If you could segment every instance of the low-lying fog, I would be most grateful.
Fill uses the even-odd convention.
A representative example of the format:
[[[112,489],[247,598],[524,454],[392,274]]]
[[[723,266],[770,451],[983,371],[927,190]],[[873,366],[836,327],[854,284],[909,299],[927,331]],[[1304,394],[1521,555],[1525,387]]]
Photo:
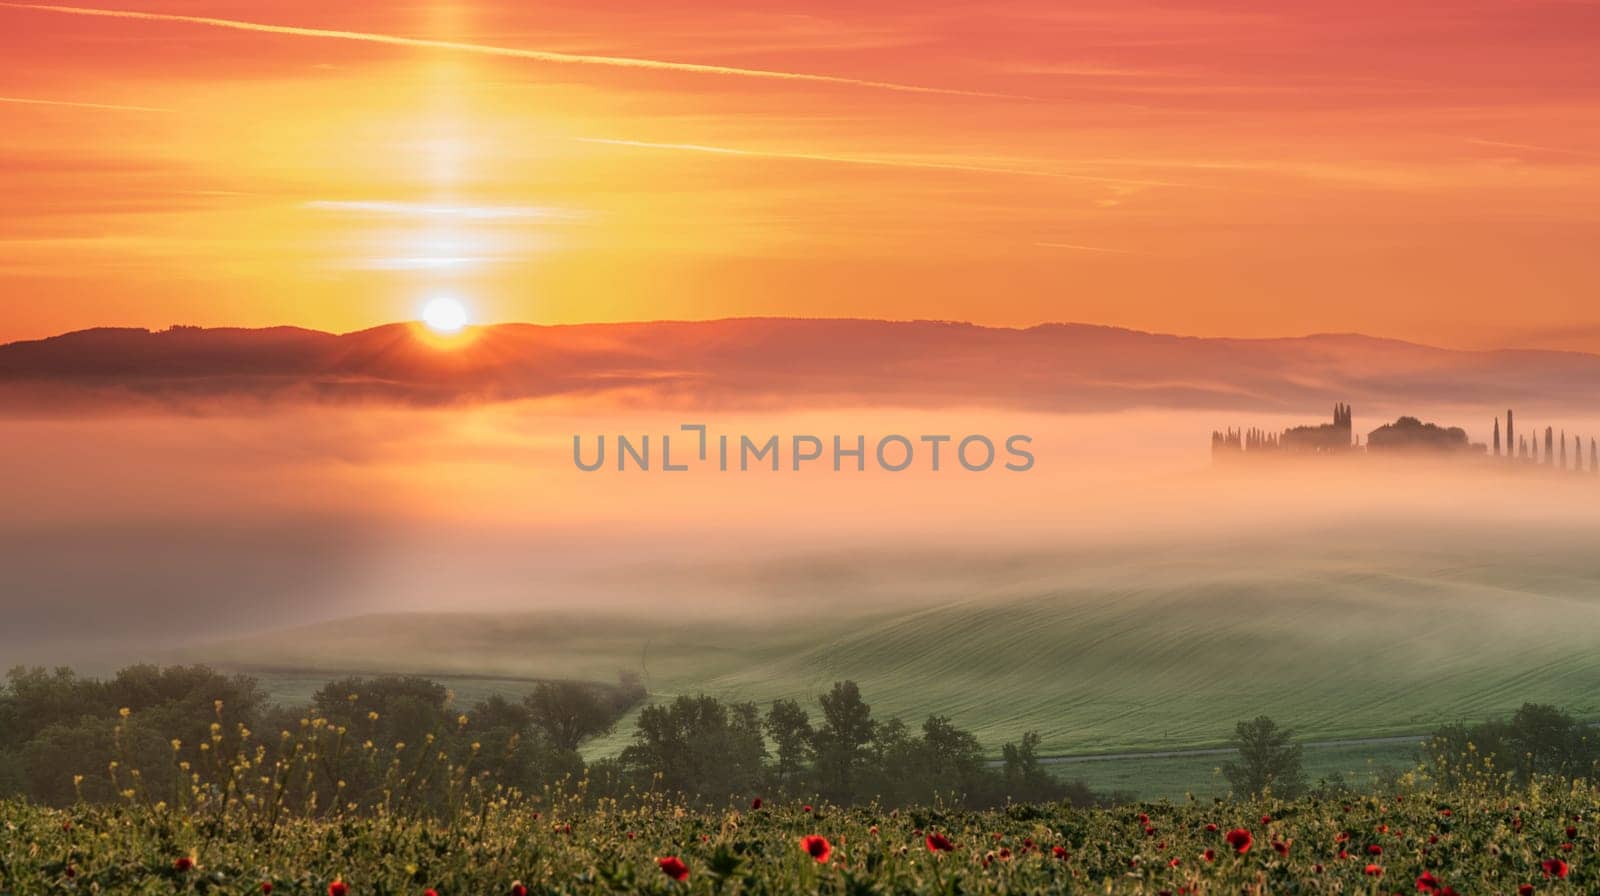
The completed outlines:
[[[1295,419],[1195,412],[1145,412],[1076,416],[958,410],[666,415],[651,412],[592,414],[525,403],[446,410],[298,406],[245,416],[214,413],[0,420],[0,661],[105,667],[187,644],[363,613],[424,610],[637,609],[638,613],[771,620],[863,603],[916,605],[1048,585],[1053,580],[1094,574],[1116,581],[1205,575],[1204,570],[1335,562],[1425,572],[1576,562],[1600,520],[1600,477],[1589,473],[1588,435],[1600,435],[1600,419],[1517,419],[1520,433],[1549,426],[1585,437],[1581,475],[1463,458],[1450,463],[1388,462],[1366,457],[1212,466],[1212,429],[1323,422],[1319,408]],[[738,436],[779,436],[780,470],[737,471]],[[953,460],[954,443],[973,433],[993,439],[999,454],[990,470],[970,473]],[[651,437],[651,472],[615,470],[618,434]],[[832,436],[866,436],[868,471],[832,471]],[[906,435],[916,451],[909,470],[879,470],[874,446],[890,433]],[[1432,414],[1416,409],[1487,443],[1495,408]],[[1032,470],[1006,471],[1006,439],[1031,436]],[[820,436],[824,457],[791,471],[795,435]],[[588,463],[601,433],[608,444],[605,468],[585,473],[573,463],[574,434]],[[692,461],[687,472],[661,471],[661,435],[672,434],[673,463]],[[688,422],[710,427],[709,461],[700,464]],[[935,474],[922,435],[950,435]],[[718,435],[734,440],[732,471],[717,471]],[[1354,430],[1363,434],[1394,415],[1364,417],[1358,407]]]

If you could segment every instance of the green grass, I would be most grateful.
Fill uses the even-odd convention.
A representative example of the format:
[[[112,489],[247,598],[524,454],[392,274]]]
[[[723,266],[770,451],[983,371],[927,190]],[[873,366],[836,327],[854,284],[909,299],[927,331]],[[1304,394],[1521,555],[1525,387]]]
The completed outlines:
[[[1166,750],[1221,745],[1237,720],[1268,714],[1309,741],[1423,733],[1440,724],[1507,713],[1526,701],[1553,702],[1586,719],[1600,716],[1600,655],[1593,650],[1593,632],[1600,631],[1600,566],[1584,551],[1543,551],[1523,545],[1502,550],[1477,542],[1429,551],[1406,549],[1404,568],[1375,555],[1328,556],[1318,549],[1263,554],[1253,546],[1223,547],[1205,555],[1143,551],[1137,563],[1080,568],[1045,563],[1029,567],[986,593],[909,608],[846,600],[708,617],[677,607],[498,614],[432,614],[365,617],[217,646],[190,657],[297,671],[297,684],[268,682],[286,695],[304,694],[309,678],[351,669],[414,672],[454,678],[461,698],[501,687],[515,694],[517,681],[551,676],[614,681],[619,670],[642,671],[654,698],[697,692],[764,703],[779,697],[799,698],[815,711],[815,697],[840,678],[857,680],[877,717],[899,716],[914,723],[935,712],[974,732],[991,752],[1030,729],[1042,733],[1044,754]],[[616,752],[633,730],[628,718],[611,737],[588,745],[590,756]]]
[[[1081,780],[1100,793],[1123,792],[1145,801],[1169,800],[1179,804],[1190,796],[1205,801],[1228,796],[1229,787],[1219,768],[1230,757],[1222,755],[1171,757],[1140,757],[1079,761],[1050,765],[1050,772],[1064,780]],[[1304,746],[1304,767],[1307,781],[1312,784],[1339,776],[1350,786],[1367,789],[1378,783],[1385,772],[1404,772],[1417,766],[1418,752],[1415,745],[1386,743],[1382,744],[1344,744],[1328,746]]]

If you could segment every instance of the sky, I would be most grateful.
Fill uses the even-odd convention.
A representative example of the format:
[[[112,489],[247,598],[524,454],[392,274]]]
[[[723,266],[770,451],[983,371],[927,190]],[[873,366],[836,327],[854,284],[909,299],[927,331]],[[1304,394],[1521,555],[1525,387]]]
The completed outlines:
[[[0,342],[96,326],[302,326],[342,332],[413,317],[430,297],[456,296],[479,321],[569,322],[768,315],[962,319],[999,326],[1078,320],[1193,335],[1262,336],[1354,331],[1460,347],[1529,346],[1600,351],[1600,65],[1600,5],[1590,2],[1293,3],[995,2],[510,2],[98,0],[98,6],[0,5]]]

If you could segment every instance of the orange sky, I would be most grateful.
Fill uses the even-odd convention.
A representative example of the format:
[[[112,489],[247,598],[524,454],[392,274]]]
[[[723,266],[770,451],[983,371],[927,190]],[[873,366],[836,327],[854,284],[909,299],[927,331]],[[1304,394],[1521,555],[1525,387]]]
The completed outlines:
[[[96,7],[0,7],[0,342],[97,325],[299,325],[342,331],[410,317],[428,296],[456,294],[482,319],[561,322],[767,314],[958,318],[1000,325],[1069,319],[1213,336],[1356,330],[1451,345],[1533,345],[1600,350],[1600,15],[1594,2],[1294,3],[942,2],[457,2],[120,0]]]

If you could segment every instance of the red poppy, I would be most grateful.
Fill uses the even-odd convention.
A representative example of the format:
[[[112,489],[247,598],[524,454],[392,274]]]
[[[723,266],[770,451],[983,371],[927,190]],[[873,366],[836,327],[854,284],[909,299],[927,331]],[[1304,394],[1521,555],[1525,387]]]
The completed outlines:
[[[1444,808],[1439,810],[1439,815],[1446,817],[1451,817],[1453,814],[1452,810],[1448,808]]]
[[[341,880],[337,880],[329,884],[328,889],[328,896],[348,896],[349,889],[347,884]]]
[[[997,854],[998,857],[1003,860],[1010,860],[1012,857],[1012,851],[1007,847],[1001,847]]]
[[[260,892],[264,894],[270,894],[273,890],[273,885],[271,881],[263,881],[260,886]]]
[[[436,890],[429,888],[424,891],[423,896],[439,896]]]
[[[1208,848],[1204,852],[1201,857],[1205,862],[1212,862],[1215,858],[1215,854],[1213,850]]]
[[[1144,834],[1148,837],[1154,837],[1156,833],[1156,828],[1153,826],[1149,826],[1147,825],[1144,829]]]
[[[1321,863],[1317,863],[1313,865],[1312,869],[1314,873],[1320,874],[1324,871],[1324,867]]]
[[[1144,813],[1140,813],[1138,816],[1138,819],[1141,825],[1148,825],[1150,819],[1148,815]]]
[[[821,864],[827,862],[831,854],[831,845],[825,837],[818,835],[808,835],[800,839],[800,845],[805,852]]]
[[[1374,856],[1382,854],[1383,850],[1380,844],[1369,844],[1366,848],[1367,853]]]
[[[1575,838],[1579,832],[1576,826],[1568,826],[1565,830],[1567,838]]]
[[[189,856],[181,856],[174,860],[173,865],[174,870],[178,872],[185,872],[191,870],[194,866],[194,860]]]
[[[1545,860],[1541,863],[1541,867],[1546,877],[1554,877],[1560,879],[1565,879],[1568,874],[1569,868],[1566,862],[1562,860],[1553,858]]]
[[[1217,832],[1219,829],[1218,825],[1214,823],[1208,823],[1205,827],[1206,832]]]
[[[1384,872],[1382,867],[1376,864],[1368,864],[1364,870],[1364,874],[1371,876],[1382,876]]]
[[[1273,821],[1271,814],[1263,814],[1260,818],[1260,823],[1264,826],[1269,824]]]
[[[1226,842],[1235,849],[1236,853],[1241,854],[1247,853],[1253,844],[1253,837],[1248,830],[1241,828],[1236,828],[1225,835]]]
[[[659,857],[656,861],[662,872],[672,879],[680,882],[688,879],[690,872],[688,866],[676,856]]]
[[[811,813],[813,811],[813,807],[808,804],[802,806],[803,812],[807,813]]]
[[[927,849],[931,852],[951,852],[955,848],[953,844],[949,839],[942,835],[937,833],[929,833],[925,841]]]
[[[762,808],[763,802],[760,797],[757,797],[752,800],[750,808],[753,810],[758,810]]]
[[[510,892],[511,896],[527,896],[528,891],[524,884],[519,881],[515,881],[511,886]]]
[[[1178,867],[1180,864],[1180,857],[1174,857],[1169,860],[1168,866],[1174,868]]]
[[[1518,892],[1519,896],[1533,896],[1536,887],[1529,883],[1523,883],[1518,888]]]
[[[1574,849],[1574,845],[1570,842],[1565,842],[1561,846],[1561,850],[1569,852]]]
[[[1059,860],[1065,860],[1070,857],[1068,851],[1063,847],[1059,845],[1052,846],[1052,855]]]
[[[1287,856],[1290,848],[1288,842],[1279,841],[1273,840],[1272,845],[1273,849],[1281,856]]]
[[[1430,872],[1425,870],[1415,881],[1415,887],[1419,892],[1432,893],[1438,891],[1440,887],[1440,883]]]
[[[65,876],[70,879],[75,878],[77,874],[77,869],[72,865],[68,865],[64,871]]]

